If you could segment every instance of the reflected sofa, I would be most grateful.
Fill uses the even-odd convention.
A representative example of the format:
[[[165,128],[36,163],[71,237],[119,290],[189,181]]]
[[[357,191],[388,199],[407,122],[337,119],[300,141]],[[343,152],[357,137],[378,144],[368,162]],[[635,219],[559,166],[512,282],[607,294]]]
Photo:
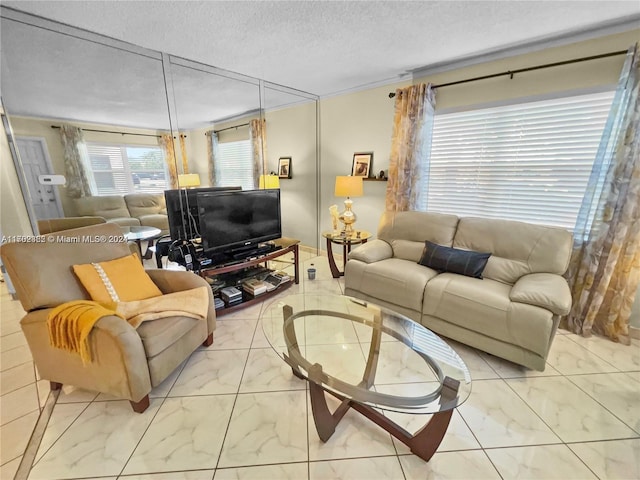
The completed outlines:
[[[76,211],[79,216],[95,216],[102,217],[109,223],[115,223],[121,226],[152,226],[160,229],[163,235],[169,234],[168,220],[164,195],[160,194],[138,193],[136,194],[83,197],[75,200]]]
[[[524,366],[542,371],[561,316],[570,312],[571,295],[566,281],[562,276],[567,269],[572,246],[572,235],[564,229],[496,219],[474,218],[423,212],[386,212],[382,217],[378,230],[378,238],[351,251],[345,270],[345,294],[374,302],[403,314],[439,334]],[[418,263],[427,240],[444,246],[492,254],[480,279],[449,272],[439,272]]]

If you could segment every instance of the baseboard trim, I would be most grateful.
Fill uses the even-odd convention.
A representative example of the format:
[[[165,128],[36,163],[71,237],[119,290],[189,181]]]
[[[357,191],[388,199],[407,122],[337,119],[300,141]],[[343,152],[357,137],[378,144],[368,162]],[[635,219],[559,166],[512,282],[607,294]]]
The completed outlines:
[[[633,339],[640,339],[640,329],[639,327],[629,326],[629,337]]]

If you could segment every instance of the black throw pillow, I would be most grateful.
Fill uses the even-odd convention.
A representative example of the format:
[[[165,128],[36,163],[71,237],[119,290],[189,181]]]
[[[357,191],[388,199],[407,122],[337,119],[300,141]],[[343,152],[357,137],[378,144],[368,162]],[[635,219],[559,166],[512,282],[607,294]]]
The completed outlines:
[[[452,248],[436,244],[429,241],[425,241],[425,246],[423,250],[422,255],[418,263],[441,272],[450,272],[481,279],[483,272],[491,253],[483,253]]]

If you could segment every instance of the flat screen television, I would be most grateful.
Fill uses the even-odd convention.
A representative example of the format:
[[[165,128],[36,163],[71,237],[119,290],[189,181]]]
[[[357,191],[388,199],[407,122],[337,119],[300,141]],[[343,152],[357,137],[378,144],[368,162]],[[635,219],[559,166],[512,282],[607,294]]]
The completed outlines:
[[[261,243],[282,237],[281,222],[280,193],[279,189],[233,191],[197,194],[198,209],[200,221],[202,243],[206,254],[221,253],[232,253],[236,251],[249,250]]]
[[[222,191],[237,191],[241,190],[241,186],[234,186],[232,187],[206,187],[186,189],[177,189],[165,190],[164,194],[165,198],[169,227],[171,239],[175,241],[179,239],[191,240],[200,237],[200,222],[198,214],[197,199],[197,195],[201,193],[212,193]]]

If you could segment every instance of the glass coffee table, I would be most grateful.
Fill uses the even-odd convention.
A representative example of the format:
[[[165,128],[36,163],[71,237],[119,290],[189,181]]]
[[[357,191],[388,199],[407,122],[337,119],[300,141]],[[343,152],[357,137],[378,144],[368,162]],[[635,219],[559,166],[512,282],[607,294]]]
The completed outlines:
[[[471,379],[468,369],[456,352],[434,333],[411,319],[385,308],[352,297],[328,295],[290,295],[269,305],[261,316],[262,327],[269,344],[290,367],[295,375],[308,381],[314,422],[321,441],[328,441],[343,416],[351,408],[365,416],[408,446],[414,454],[428,462],[442,441],[454,409],[466,400],[471,390]],[[383,415],[379,410],[416,414],[433,414],[425,426],[414,434],[408,432]],[[342,401],[340,405],[332,414],[327,406],[325,391]]]

